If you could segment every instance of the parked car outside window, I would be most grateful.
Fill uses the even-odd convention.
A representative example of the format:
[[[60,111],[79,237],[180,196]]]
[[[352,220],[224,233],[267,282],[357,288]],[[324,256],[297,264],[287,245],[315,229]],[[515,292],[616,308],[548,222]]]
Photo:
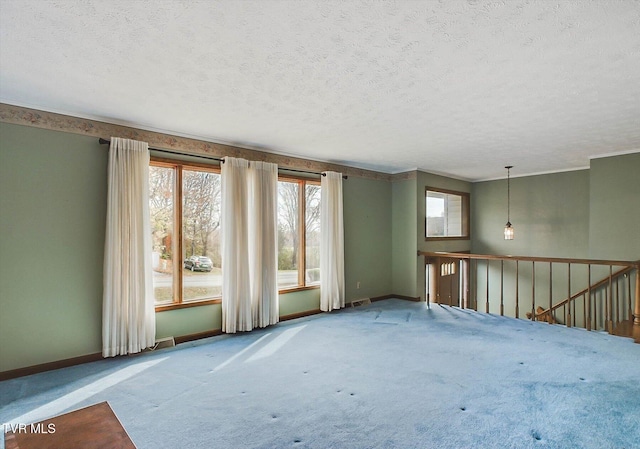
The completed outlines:
[[[201,256],[195,256],[195,255],[188,258],[184,261],[184,268],[193,271],[203,271],[208,272],[212,271],[213,265],[212,261],[209,257]]]

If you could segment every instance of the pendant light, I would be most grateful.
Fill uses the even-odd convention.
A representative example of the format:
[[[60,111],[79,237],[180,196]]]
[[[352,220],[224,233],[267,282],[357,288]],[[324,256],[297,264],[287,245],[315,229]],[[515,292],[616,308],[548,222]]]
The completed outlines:
[[[508,171],[507,186],[508,192],[508,201],[507,205],[508,215],[508,220],[505,226],[504,231],[504,240],[514,240],[514,229],[510,221],[510,170],[514,166],[504,166]]]

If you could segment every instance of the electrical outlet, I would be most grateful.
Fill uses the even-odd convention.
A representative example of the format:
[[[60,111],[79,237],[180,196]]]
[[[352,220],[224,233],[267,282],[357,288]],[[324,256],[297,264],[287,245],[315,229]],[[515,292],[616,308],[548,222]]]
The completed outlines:
[[[360,286],[361,282],[359,281],[357,281],[357,287],[355,288],[360,289]]]

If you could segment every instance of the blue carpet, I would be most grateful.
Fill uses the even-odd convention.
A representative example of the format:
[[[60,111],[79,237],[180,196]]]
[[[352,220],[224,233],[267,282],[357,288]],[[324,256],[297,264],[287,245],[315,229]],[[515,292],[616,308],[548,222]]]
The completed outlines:
[[[206,339],[159,351],[97,362],[7,381],[0,382],[0,423],[34,421],[107,400],[138,448],[627,448],[640,447],[640,346],[625,338],[457,309],[389,299],[360,307],[294,320],[254,332]]]

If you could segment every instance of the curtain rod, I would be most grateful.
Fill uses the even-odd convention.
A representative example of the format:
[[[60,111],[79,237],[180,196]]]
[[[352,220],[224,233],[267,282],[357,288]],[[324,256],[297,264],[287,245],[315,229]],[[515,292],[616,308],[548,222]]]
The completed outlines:
[[[172,154],[199,158],[218,161],[224,164],[224,161],[220,158],[213,156],[195,155],[169,150],[154,148],[149,147],[149,150],[157,152]],[[110,140],[99,138],[99,144],[103,145],[110,144]]]
[[[186,156],[211,160],[219,161],[220,163],[224,163],[224,159],[213,156],[207,156],[184,153],[176,151],[154,148],[149,147],[149,150],[164,153]],[[291,172],[302,173],[316,175],[326,176],[326,173],[322,173],[316,172],[279,167],[279,170]],[[110,140],[99,138],[99,144],[103,145],[110,144]],[[343,179],[348,179],[348,175],[343,175]]]

